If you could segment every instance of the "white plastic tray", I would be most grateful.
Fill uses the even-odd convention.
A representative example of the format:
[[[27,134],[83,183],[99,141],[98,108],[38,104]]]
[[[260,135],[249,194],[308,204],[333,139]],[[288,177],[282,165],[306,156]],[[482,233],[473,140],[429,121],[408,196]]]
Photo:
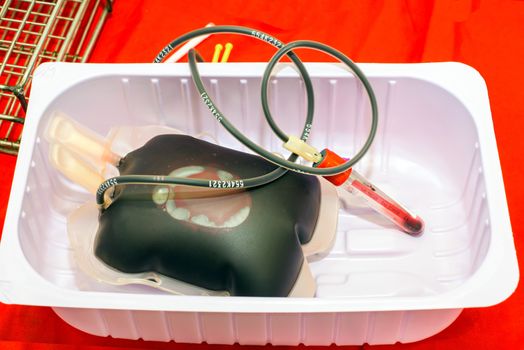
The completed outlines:
[[[369,209],[349,205],[340,210],[337,240],[328,257],[310,264],[318,285],[317,298],[266,298],[175,296],[141,286],[112,286],[94,282],[76,267],[66,235],[66,215],[92,197],[57,173],[49,164],[43,132],[50,115],[58,109],[104,136],[114,125],[169,125],[191,134],[210,131],[222,145],[245,150],[216,123],[202,103],[190,80],[187,64],[85,65],[55,63],[41,65],[34,75],[33,90],[0,247],[0,302],[51,306],[66,322],[89,333],[125,338],[191,342],[258,344],[348,344],[410,342],[428,337],[447,327],[465,307],[489,306],[503,301],[515,290],[518,280],[518,269],[485,83],[476,70],[458,63],[414,64],[407,65],[361,64],[376,92],[380,110],[380,126],[372,150],[356,168],[423,217],[426,223],[425,235],[417,239],[401,233]],[[328,147],[348,157],[364,142],[369,125],[369,108],[363,91],[352,76],[333,64],[307,64],[315,85],[316,111],[311,141],[318,148]],[[201,64],[201,72],[220,109],[245,133],[270,150],[281,151],[280,145],[266,125],[260,108],[259,87],[264,64],[238,63],[232,64]],[[284,130],[297,133],[303,123],[305,100],[302,84],[291,67],[282,69],[271,86],[272,111]]]

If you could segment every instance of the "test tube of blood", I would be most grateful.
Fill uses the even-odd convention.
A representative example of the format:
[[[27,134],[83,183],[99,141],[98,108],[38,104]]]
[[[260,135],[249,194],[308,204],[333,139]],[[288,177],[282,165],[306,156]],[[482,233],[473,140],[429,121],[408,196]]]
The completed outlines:
[[[345,189],[360,197],[364,198],[369,206],[387,218],[408,234],[416,236],[421,234],[424,228],[424,222],[419,216],[409,211],[406,207],[383,192],[353,169],[346,182],[340,185]]]
[[[395,224],[402,230],[410,235],[417,236],[423,232],[424,228],[424,221],[418,216],[411,212],[404,206],[383,192],[355,170],[351,168],[344,172],[333,176],[326,176],[325,178],[334,184],[357,196],[364,198],[370,207],[387,218]],[[327,149],[322,151],[323,159],[318,163],[314,165],[320,168],[331,167],[342,164],[347,160]]]

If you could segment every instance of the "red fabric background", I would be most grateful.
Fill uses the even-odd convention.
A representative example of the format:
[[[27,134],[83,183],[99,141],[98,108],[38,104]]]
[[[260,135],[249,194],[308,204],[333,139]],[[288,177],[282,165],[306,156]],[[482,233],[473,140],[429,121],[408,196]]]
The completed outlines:
[[[224,0],[218,1],[116,0],[114,12],[108,20],[91,58],[91,62],[150,62],[165,44],[182,33],[203,26],[209,22],[242,25],[256,28],[274,35],[284,42],[300,39],[317,40],[334,46],[358,62],[392,62],[461,61],[478,69],[487,82],[517,250],[524,252],[522,204],[523,184],[521,177],[524,159],[522,152],[524,141],[519,132],[524,126],[524,90],[521,85],[524,80],[524,1],[452,0],[421,1],[417,0],[387,1],[258,1]],[[0,305],[0,349],[87,349],[91,350],[131,348],[138,349],[169,349],[186,347],[179,344],[120,340],[90,336],[74,329],[63,322],[48,308]],[[524,289],[520,286],[512,297],[500,305],[488,308],[465,310],[455,323],[439,334],[427,340],[413,344],[376,347],[380,349],[401,348],[409,349],[464,348],[489,349],[498,347],[508,349],[524,349]],[[244,37],[233,36],[223,37],[214,36],[198,47],[206,60],[210,60],[215,43],[229,41],[236,45],[229,61],[265,61],[275,51],[263,43]],[[14,156],[0,155],[0,221],[4,218],[15,160]],[[315,52],[305,51],[299,55],[306,61],[321,61],[327,58]],[[207,345],[190,345],[194,349],[205,349]]]

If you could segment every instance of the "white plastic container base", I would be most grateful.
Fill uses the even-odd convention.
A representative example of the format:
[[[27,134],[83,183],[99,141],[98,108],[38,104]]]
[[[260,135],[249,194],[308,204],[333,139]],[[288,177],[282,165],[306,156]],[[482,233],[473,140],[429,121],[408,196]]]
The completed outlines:
[[[485,83],[479,74],[470,67],[455,63],[395,65],[360,65],[374,87],[379,104],[380,126],[372,149],[355,168],[423,218],[426,224],[425,233],[418,239],[402,233],[370,209],[347,203],[340,210],[336,242],[328,257],[309,263],[318,285],[316,298],[269,298],[178,296],[143,286],[116,286],[98,283],[82,273],[75,264],[66,230],[66,215],[93,197],[60,175],[48,162],[48,145],[42,136],[51,114],[59,110],[103,136],[114,126],[168,125],[193,135],[208,131],[225,146],[245,151],[211,116],[194,89],[187,64],[87,65],[56,63],[41,65],[35,73],[29,108],[0,248],[0,302],[50,306],[68,323],[88,333],[121,338],[190,342],[292,345],[302,343],[310,345],[412,342],[429,337],[451,324],[463,308],[489,306],[505,300],[517,287],[518,269]],[[318,148],[327,147],[346,157],[355,153],[367,135],[370,110],[363,90],[351,75],[333,64],[307,64],[315,89],[315,117],[310,142]],[[210,92],[225,115],[251,138],[272,151],[282,152],[280,142],[271,134],[260,109],[259,84],[265,63],[201,64],[201,72]],[[283,130],[298,134],[305,114],[305,97],[302,83],[292,68],[283,68],[270,86],[272,110]]]

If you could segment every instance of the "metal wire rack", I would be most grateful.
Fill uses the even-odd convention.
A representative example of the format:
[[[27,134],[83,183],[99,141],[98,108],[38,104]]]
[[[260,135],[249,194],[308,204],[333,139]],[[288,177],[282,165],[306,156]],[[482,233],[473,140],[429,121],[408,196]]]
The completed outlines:
[[[18,152],[23,126],[33,71],[40,63],[50,61],[85,62],[88,58],[90,53],[105,21],[108,13],[112,11],[112,0],[0,0],[0,152],[14,154]]]

